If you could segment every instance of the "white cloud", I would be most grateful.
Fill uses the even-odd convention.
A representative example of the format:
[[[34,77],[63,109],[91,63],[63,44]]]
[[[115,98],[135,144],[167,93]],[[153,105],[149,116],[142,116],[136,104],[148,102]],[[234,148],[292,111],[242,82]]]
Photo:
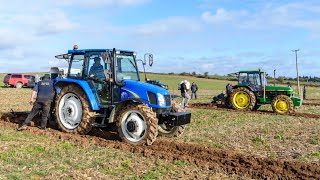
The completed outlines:
[[[243,10],[244,11],[226,11],[226,10],[222,8],[218,8],[220,9],[217,9],[215,14],[212,15],[211,12],[207,11],[202,14],[201,16],[202,20],[208,23],[221,23],[232,22],[237,20],[242,17],[247,15],[247,12]]]
[[[131,6],[135,6],[139,5],[144,4],[150,1],[151,0],[89,0],[91,1],[85,0],[66,0],[61,4],[68,5],[76,6],[91,7],[116,7]]]
[[[23,27],[22,31],[30,30],[29,31],[29,33],[34,33],[37,35],[43,35],[61,33],[71,31],[79,27],[78,23],[74,23],[70,20],[67,17],[63,11],[55,9],[56,10],[51,10],[47,12],[43,12],[38,14],[39,15],[31,14],[19,14],[13,17],[12,18],[12,23],[11,25],[15,24],[15,26],[18,26]]]
[[[233,26],[240,28],[247,29],[275,29],[283,27],[286,28],[297,28],[309,30],[315,36],[320,36],[320,19],[319,15],[320,9],[320,2],[312,2],[307,1],[299,3],[292,3],[284,4],[268,3],[265,5],[255,7],[255,9],[250,11],[244,10],[226,10],[222,8],[217,9],[213,15],[210,11],[203,12],[201,17],[203,21],[207,23],[218,24],[224,24],[229,23]]]
[[[202,24],[200,23],[195,19],[191,17],[169,17],[169,18],[152,22],[148,24],[145,24],[134,27],[134,32],[139,35],[144,35],[151,36],[155,35],[173,33],[194,32],[199,32],[202,28]]]
[[[87,29],[81,29],[87,33],[111,33],[119,35],[134,36],[143,36],[147,37],[152,36],[157,36],[175,34],[200,32],[203,28],[203,24],[199,22],[199,20],[193,17],[186,17],[180,16],[182,17],[170,17],[163,19],[153,21],[153,22],[128,26],[121,26],[107,23],[103,23],[104,25],[100,24],[99,28]]]

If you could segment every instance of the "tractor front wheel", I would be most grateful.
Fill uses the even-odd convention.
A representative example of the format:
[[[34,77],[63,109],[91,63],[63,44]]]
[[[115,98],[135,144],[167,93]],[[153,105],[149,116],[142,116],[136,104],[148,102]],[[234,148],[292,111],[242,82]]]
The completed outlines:
[[[281,114],[288,114],[293,112],[294,110],[294,106],[292,101],[288,96],[284,95],[279,95],[275,97],[272,102],[272,108],[274,112]]]
[[[155,141],[158,134],[158,121],[155,114],[147,105],[143,104],[128,104],[120,110],[117,116],[116,123],[118,130],[119,135],[122,140],[130,144],[137,145],[144,144],[151,145]]]
[[[256,98],[253,92],[248,89],[244,87],[240,87],[238,88],[233,90],[230,98],[232,107],[233,109],[238,110],[244,111],[248,110],[252,110],[255,106],[256,102]]]
[[[159,131],[159,135],[162,136],[171,138],[174,137],[178,137],[182,135],[185,129],[185,125],[179,126],[173,126],[163,123],[164,124],[159,124],[158,131]],[[182,111],[181,106],[174,101],[173,100],[172,107],[172,112],[183,112],[183,109]]]
[[[95,121],[95,118],[91,109],[90,108],[88,100],[86,95],[80,87],[73,85],[69,85],[64,87],[57,96],[55,106],[55,118],[61,130],[65,132],[84,134],[88,133],[92,129],[92,125]]]

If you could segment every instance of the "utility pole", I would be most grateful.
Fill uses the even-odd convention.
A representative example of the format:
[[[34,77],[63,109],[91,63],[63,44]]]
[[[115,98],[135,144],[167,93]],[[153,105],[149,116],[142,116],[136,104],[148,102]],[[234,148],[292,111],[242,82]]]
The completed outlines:
[[[275,75],[276,73],[276,69],[274,69],[274,87],[276,83],[275,81],[276,79]]]
[[[295,52],[296,58],[296,66],[297,80],[298,92],[299,98],[300,96],[300,85],[299,81],[298,68],[298,53],[299,49],[296,49],[291,51]]]

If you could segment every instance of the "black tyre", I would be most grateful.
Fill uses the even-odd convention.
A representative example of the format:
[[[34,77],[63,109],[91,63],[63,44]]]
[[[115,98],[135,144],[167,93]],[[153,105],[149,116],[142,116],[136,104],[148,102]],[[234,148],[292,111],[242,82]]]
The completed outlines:
[[[116,123],[118,130],[119,135],[122,140],[130,144],[137,145],[143,145],[141,144],[151,145],[155,141],[158,134],[158,121],[155,114],[147,105],[143,104],[128,104],[121,108],[117,114]]]
[[[179,126],[171,126],[167,124],[163,123],[165,124],[159,124],[158,130],[159,136],[170,137],[168,138],[176,137],[180,137],[183,133],[185,129],[186,126],[185,125]],[[180,105],[174,101],[172,101],[172,112],[183,112],[183,111]]]
[[[62,89],[56,98],[55,109],[55,118],[60,129],[65,132],[75,133],[82,134],[86,134],[92,129],[92,125],[95,120],[94,114],[89,105],[88,99],[87,99],[86,95],[81,88],[75,85],[68,85]]]
[[[294,106],[292,101],[288,96],[284,95],[279,95],[275,97],[272,102],[272,108],[275,113],[282,114],[288,114],[294,112]]]
[[[253,92],[248,89],[244,87],[240,87],[238,88],[233,90],[230,98],[231,104],[233,109],[243,111],[252,110],[254,107],[256,103],[256,98]]]
[[[23,87],[23,84],[21,82],[17,82],[15,86],[15,88],[18,88],[19,89]]]
[[[252,110],[255,111],[256,111],[262,106],[257,104],[256,104]]]

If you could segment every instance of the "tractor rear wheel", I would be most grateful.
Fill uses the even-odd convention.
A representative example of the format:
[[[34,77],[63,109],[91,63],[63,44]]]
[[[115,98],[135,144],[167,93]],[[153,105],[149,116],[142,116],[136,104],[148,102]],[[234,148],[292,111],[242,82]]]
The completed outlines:
[[[256,103],[256,98],[253,92],[248,89],[244,87],[240,87],[238,88],[233,90],[233,91],[230,98],[232,107],[233,109],[238,110],[244,111],[248,110],[252,110],[254,107]]]
[[[185,125],[179,126],[171,126],[167,124],[163,123],[165,124],[159,124],[158,131],[160,136],[168,137],[172,138],[173,137],[178,137],[182,135],[184,131],[186,126]],[[172,112],[183,112],[180,105],[174,102],[172,104]]]
[[[292,101],[288,96],[284,95],[279,95],[275,97],[272,102],[272,108],[274,112],[281,114],[285,114],[292,113],[294,110],[294,106]]]
[[[57,96],[55,106],[55,118],[61,130],[65,132],[84,134],[86,134],[92,129],[92,125],[95,121],[94,114],[89,105],[88,99],[87,99],[86,95],[80,87],[73,85],[69,85],[63,88]]]
[[[147,105],[143,104],[128,104],[120,110],[117,114],[116,124],[117,126],[119,135],[122,140],[130,144],[137,145],[144,144],[151,145],[155,141],[158,134],[158,121],[155,114]]]

